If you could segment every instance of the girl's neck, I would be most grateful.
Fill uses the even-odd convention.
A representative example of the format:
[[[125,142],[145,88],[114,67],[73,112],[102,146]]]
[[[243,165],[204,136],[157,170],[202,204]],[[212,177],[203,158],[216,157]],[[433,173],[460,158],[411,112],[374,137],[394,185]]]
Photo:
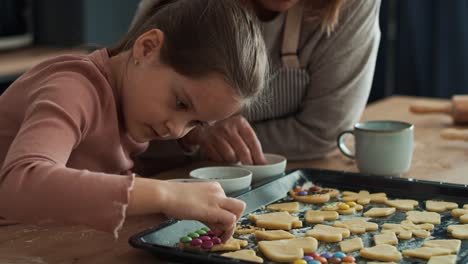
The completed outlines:
[[[248,4],[252,7],[260,21],[267,22],[272,20],[276,18],[280,13],[278,12],[269,10],[265,8],[260,4],[256,1],[248,1]]]

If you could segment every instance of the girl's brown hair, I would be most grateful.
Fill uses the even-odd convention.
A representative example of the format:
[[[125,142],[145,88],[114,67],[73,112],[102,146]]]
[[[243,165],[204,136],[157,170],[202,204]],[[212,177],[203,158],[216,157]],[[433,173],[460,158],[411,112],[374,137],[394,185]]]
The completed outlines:
[[[344,2],[343,0],[301,0],[304,1],[305,11],[305,16],[306,20],[319,22],[322,32],[326,32],[328,34],[332,33],[338,22],[341,8]]]
[[[145,12],[134,24],[130,30],[117,46],[109,49],[109,54],[113,56],[130,49],[138,37],[145,32],[154,28],[160,29],[165,35],[165,40],[161,50],[161,62],[172,68],[177,72],[188,77],[199,79],[214,74],[220,74],[235,91],[244,104],[249,104],[261,91],[264,85],[268,71],[268,60],[265,45],[256,18],[236,0],[164,0],[159,1]]]

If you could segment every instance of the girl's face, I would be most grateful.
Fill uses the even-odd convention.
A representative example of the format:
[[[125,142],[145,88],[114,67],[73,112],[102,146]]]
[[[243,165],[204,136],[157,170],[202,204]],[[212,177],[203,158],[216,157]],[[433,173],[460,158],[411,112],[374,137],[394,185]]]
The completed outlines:
[[[181,138],[198,125],[209,125],[233,115],[240,110],[241,104],[235,95],[234,91],[220,76],[214,75],[199,79],[192,79],[177,73],[169,67],[160,63],[158,54],[165,37],[162,32],[154,29],[140,36],[133,47],[133,57],[127,67],[127,76],[122,78],[123,85],[121,89],[123,113],[127,131],[136,142],[146,142],[152,140],[164,140]]]
[[[278,12],[283,12],[288,10],[300,1],[298,0],[251,0],[253,1],[258,5],[265,9],[269,11]]]

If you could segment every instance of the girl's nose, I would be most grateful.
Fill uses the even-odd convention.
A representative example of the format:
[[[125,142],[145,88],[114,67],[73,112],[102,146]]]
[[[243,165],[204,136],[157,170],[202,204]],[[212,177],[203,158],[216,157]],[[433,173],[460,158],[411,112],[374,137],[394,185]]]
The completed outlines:
[[[180,138],[184,136],[190,129],[189,126],[189,122],[182,120],[173,120],[167,122],[166,125],[169,130],[171,135],[176,138]]]

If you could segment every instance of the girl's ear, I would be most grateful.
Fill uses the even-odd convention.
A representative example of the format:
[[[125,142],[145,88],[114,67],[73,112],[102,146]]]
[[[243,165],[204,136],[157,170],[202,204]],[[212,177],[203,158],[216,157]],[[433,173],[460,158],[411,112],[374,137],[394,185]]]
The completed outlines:
[[[151,29],[138,37],[135,42],[132,49],[133,57],[136,60],[141,62],[148,61],[152,61],[156,58],[158,58],[164,41],[164,34],[161,30],[157,29]]]

